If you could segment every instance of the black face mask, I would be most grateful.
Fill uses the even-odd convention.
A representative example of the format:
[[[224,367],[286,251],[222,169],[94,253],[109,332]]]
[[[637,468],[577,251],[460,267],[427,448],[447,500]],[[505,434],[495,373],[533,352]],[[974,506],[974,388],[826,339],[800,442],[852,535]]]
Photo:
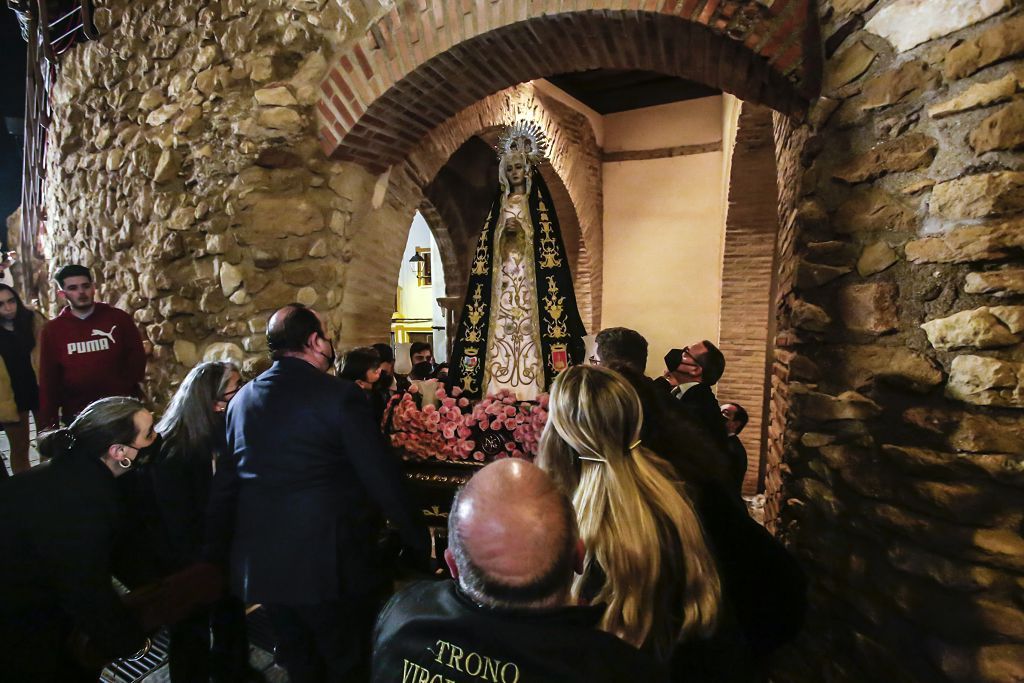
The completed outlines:
[[[328,366],[327,370],[330,370],[335,365],[336,359],[336,352],[332,341],[321,335],[320,334],[320,338],[328,342],[331,348],[330,356],[321,352],[318,349],[317,352],[328,361]]]

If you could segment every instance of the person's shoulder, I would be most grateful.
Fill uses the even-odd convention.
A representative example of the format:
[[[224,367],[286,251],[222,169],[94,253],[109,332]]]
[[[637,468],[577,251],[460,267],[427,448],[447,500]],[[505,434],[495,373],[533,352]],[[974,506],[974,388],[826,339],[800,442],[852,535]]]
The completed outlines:
[[[53,319],[45,320],[44,328],[52,330],[57,329],[69,322],[70,313],[68,313],[69,307],[64,306]]]
[[[420,615],[435,615],[440,611],[450,611],[451,605],[455,602],[453,581],[422,580],[412,583],[398,591],[390,598],[380,613],[378,621],[381,625],[388,624],[402,625],[407,623],[413,618]]]
[[[112,305],[100,302],[95,303],[96,313],[100,313],[105,317],[116,320],[123,323],[135,324],[134,320],[131,314],[124,310]]]

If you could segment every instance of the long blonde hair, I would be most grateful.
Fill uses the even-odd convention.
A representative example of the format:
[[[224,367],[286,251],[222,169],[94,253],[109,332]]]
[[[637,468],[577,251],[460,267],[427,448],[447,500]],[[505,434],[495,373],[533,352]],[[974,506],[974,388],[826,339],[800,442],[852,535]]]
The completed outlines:
[[[632,386],[615,371],[593,366],[573,366],[562,372],[552,386],[547,426],[540,441],[538,462],[574,500],[580,533],[587,550],[584,573],[575,579],[572,593],[577,597],[603,573],[606,579],[592,601],[607,605],[600,627],[638,647],[650,641],[661,656],[668,656],[674,643],[689,636],[710,634],[717,621],[721,591],[718,573],[695,510],[668,463],[638,443],[643,417],[639,398]]]

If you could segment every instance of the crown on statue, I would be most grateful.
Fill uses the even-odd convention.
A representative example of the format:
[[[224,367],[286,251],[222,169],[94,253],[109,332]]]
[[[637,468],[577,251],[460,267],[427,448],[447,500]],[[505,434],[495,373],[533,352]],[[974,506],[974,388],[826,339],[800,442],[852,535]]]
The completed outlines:
[[[499,138],[496,150],[500,158],[510,153],[523,153],[531,164],[536,165],[540,163],[546,155],[548,143],[546,134],[537,123],[532,121],[520,120],[507,127]]]

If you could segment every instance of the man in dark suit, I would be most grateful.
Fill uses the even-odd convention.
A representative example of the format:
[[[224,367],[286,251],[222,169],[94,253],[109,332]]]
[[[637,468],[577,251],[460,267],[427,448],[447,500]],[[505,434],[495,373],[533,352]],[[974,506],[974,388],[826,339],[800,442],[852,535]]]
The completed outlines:
[[[748,460],[746,450],[739,438],[740,433],[746,425],[749,419],[748,413],[741,405],[734,403],[726,403],[721,405],[721,412],[725,422],[728,436],[727,449],[728,447],[730,476],[737,490],[741,490],[748,465]]]
[[[227,416],[227,450],[217,465],[210,505],[210,552],[230,557],[232,589],[247,602],[263,603],[278,638],[277,661],[286,668],[292,683],[365,680],[368,676],[369,639],[375,614],[388,587],[376,549],[380,511],[398,526],[409,549],[427,555],[429,541],[421,520],[405,492],[399,463],[386,448],[372,418],[368,402],[355,384],[327,375],[336,355],[318,314],[298,303],[277,310],[268,323],[267,339],[275,361],[272,367],[242,389],[230,405]]]
[[[725,368],[725,360],[721,351],[710,341],[705,340],[683,348],[681,361],[676,368],[666,370],[664,380],[671,387],[671,392],[707,431],[709,435],[724,449],[727,445],[727,435],[725,423],[717,400],[711,388],[720,380]]]

